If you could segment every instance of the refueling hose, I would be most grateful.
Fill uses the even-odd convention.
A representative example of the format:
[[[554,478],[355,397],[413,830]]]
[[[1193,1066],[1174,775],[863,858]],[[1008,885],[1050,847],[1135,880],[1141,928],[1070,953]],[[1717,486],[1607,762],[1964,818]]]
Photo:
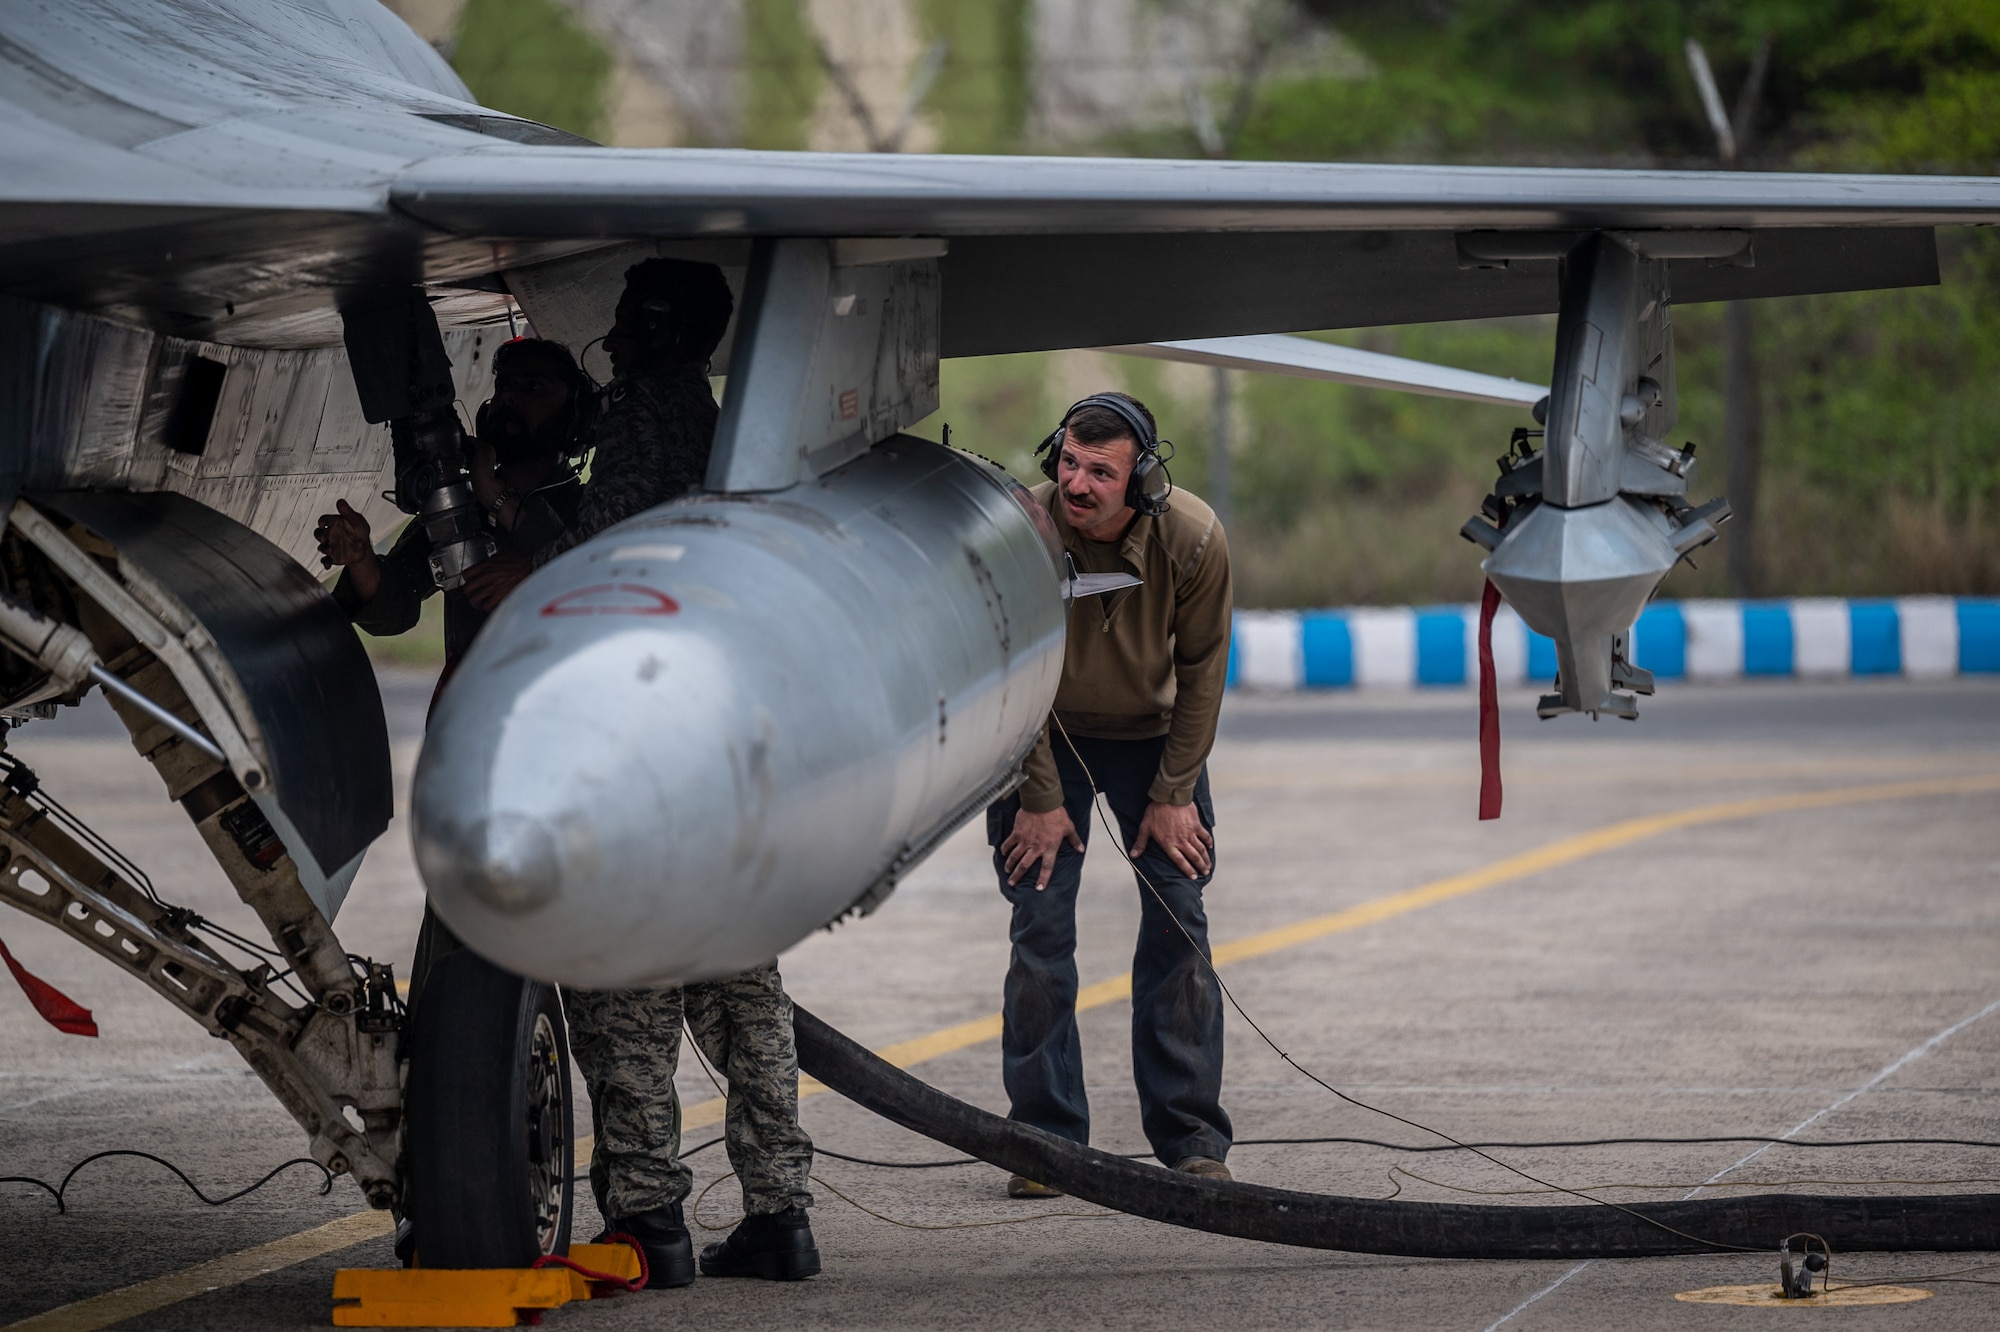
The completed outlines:
[[[1861,1197],[1774,1195],[1615,1205],[1484,1205],[1372,1200],[1302,1192],[1181,1174],[1077,1144],[956,1100],[887,1062],[797,1006],[795,1028],[800,1068],[840,1094],[906,1129],[1080,1199],[1149,1220],[1247,1239],[1304,1247],[1415,1257],[1507,1259],[1625,1258],[1730,1251],[1775,1252],[1782,1238],[1805,1231],[1824,1236],[1840,1251],[2000,1251],[2000,1194]]]

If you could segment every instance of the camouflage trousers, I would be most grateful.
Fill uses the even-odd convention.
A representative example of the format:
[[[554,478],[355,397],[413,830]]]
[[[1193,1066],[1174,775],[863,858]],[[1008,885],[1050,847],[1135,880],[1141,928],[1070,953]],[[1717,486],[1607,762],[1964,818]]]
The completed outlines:
[[[725,1139],[728,1156],[741,1184],[746,1213],[764,1214],[813,1205],[807,1186],[813,1147],[797,1116],[798,1065],[792,1025],[793,1010],[774,962],[725,979],[663,990],[563,991],[571,1048],[589,1089],[595,1140],[589,1175],[599,1209],[607,1222],[682,1201],[691,1190],[691,1170],[680,1161],[681,1109],[674,1085],[683,1028],[727,1084]]]

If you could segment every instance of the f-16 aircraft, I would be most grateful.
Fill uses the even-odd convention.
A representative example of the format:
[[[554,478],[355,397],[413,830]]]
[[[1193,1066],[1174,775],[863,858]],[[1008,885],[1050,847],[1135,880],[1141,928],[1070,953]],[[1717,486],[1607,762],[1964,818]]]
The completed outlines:
[[[626,267],[653,254],[716,262],[737,290],[737,317],[715,365],[728,387],[705,489],[613,528],[534,573],[486,627],[435,710],[416,778],[411,833],[435,909],[477,952],[525,980],[497,1009],[499,1062],[411,1077],[457,1114],[499,1116],[495,1181],[435,1181],[421,1208],[458,1189],[519,1220],[502,1250],[554,1248],[568,1228],[566,1061],[541,981],[602,988],[730,974],[880,901],[949,831],[1012,785],[1055,695],[1070,587],[1022,489],[993,464],[903,432],[938,408],[940,358],[1096,346],[1536,403],[1546,432],[1516,452],[1472,535],[1493,583],[1558,650],[1560,681],[1541,711],[1630,715],[1648,680],[1625,649],[1635,616],[1677,560],[1713,536],[1725,507],[1687,502],[1691,454],[1665,442],[1676,417],[1674,304],[1935,283],[1934,227],[2000,222],[2000,180],[611,149],[478,105],[437,53],[371,0],[10,0],[0,5],[0,517],[0,712],[31,719],[100,686],[272,939],[267,961],[232,962],[203,921],[154,897],[140,872],[56,809],[19,767],[0,791],[0,897],[76,937],[239,1049],[310,1136],[313,1155],[380,1207],[409,1206],[409,1164],[446,1110],[404,1105],[405,1016],[387,968],[349,958],[334,929],[347,884],[392,814],[387,739],[373,676],[352,629],[305,566],[313,515],[347,497],[379,525],[403,510],[447,533],[465,518],[454,402],[477,403],[515,316],[577,349],[606,330]],[[1537,313],[1559,316],[1548,385],[1512,387],[1354,360],[1270,334]],[[470,1061],[467,1033],[413,1058]]]

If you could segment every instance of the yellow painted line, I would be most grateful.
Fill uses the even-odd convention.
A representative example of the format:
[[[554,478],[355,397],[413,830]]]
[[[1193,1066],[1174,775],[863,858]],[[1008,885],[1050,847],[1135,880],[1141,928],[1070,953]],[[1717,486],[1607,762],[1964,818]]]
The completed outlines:
[[[1771,814],[1925,796],[2000,791],[2000,774],[1839,788],[1727,802],[1627,820],[1556,841],[1475,870],[1216,946],[1212,956],[1218,966],[1247,960],[1387,920],[1674,831]],[[241,1282],[391,1232],[388,1214],[370,1211],[166,1276],[96,1296],[5,1327],[0,1332],[90,1332],[191,1297]],[[904,1069],[1000,1037],[1003,1019],[997,1013],[882,1048],[875,1053]],[[1081,1012],[1130,997],[1130,973],[1081,988],[1076,1008]],[[724,1119],[725,1101],[718,1096],[684,1109],[683,1130],[711,1127]],[[801,1098],[827,1090],[822,1083],[801,1077]],[[578,1159],[587,1159],[594,1140],[587,1135],[576,1142]]]
[[[1244,961],[1340,933],[1347,932],[1668,833],[1704,825],[1785,812],[1932,795],[2000,791],[2000,774],[1859,786],[1725,802],[1627,820],[1556,841],[1475,870],[1215,946],[1211,953],[1216,966]],[[901,1069],[1000,1038],[1003,1017],[997,1013],[880,1049],[877,1054]],[[1081,988],[1076,1007],[1078,1013],[1130,997],[1132,976],[1128,973]],[[682,1124],[689,1129],[713,1126],[724,1119],[725,1101],[715,1097],[687,1109]],[[828,1090],[815,1079],[801,1077],[800,1098]]]
[[[2000,774],[1852,787],[1726,802],[1632,819],[1550,843],[1460,875],[1216,946],[1212,956],[1217,966],[1249,959],[1375,923],[1672,832],[1698,826],[1786,812],[1931,795],[2000,791]]]
[[[216,1290],[234,1286],[273,1272],[392,1233],[390,1214],[371,1210],[344,1217],[298,1234],[233,1253],[180,1271],[90,1297],[6,1326],[5,1332],[92,1332]]]

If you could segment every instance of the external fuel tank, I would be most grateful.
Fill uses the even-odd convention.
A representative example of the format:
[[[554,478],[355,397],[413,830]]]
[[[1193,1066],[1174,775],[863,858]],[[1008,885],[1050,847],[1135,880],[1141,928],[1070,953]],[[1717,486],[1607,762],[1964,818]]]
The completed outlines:
[[[896,436],[828,475],[773,495],[693,495],[615,526],[533,574],[488,623],[437,704],[416,772],[411,820],[417,862],[437,912],[465,942],[496,963],[530,976],[588,988],[662,984],[728,975],[768,960],[815,929],[876,905],[941,838],[1008,788],[1051,708],[1061,668],[1065,615],[1052,528],[1031,495],[996,465],[912,436]]]

